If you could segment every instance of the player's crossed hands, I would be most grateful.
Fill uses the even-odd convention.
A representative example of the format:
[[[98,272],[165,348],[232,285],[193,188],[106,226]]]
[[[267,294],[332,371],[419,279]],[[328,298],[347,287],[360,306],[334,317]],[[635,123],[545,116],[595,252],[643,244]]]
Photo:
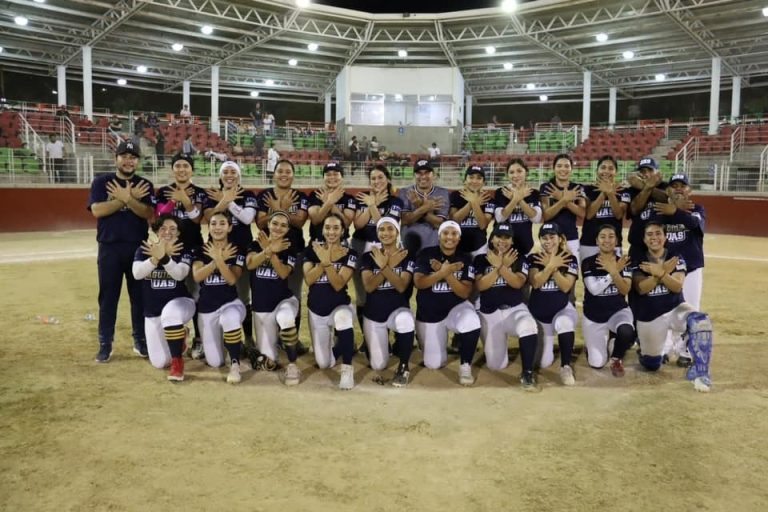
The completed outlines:
[[[208,256],[218,265],[226,262],[237,254],[237,249],[231,243],[227,243],[224,247],[218,247],[211,241],[206,243],[203,249],[204,254]]]

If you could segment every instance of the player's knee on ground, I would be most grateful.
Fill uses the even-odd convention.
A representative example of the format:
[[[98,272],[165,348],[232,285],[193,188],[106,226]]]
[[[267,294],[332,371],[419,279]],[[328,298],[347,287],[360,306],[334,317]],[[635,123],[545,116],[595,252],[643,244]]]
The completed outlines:
[[[353,316],[350,311],[346,308],[341,308],[333,313],[333,322],[335,330],[341,331],[353,328]]]
[[[662,365],[662,361],[663,357],[660,355],[657,356],[641,355],[639,359],[640,364],[648,371],[658,371]]]
[[[395,332],[400,333],[406,333],[413,332],[415,328],[415,324],[413,316],[411,312],[407,311],[401,311],[396,314],[394,321],[395,327]]]
[[[540,368],[548,368],[553,364],[554,360],[554,336],[545,335],[542,339],[542,348],[540,362]]]
[[[607,348],[604,344],[600,343],[601,346],[595,346],[597,344],[585,342],[587,353],[587,357],[589,366],[594,369],[602,369],[606,364],[608,359]]]

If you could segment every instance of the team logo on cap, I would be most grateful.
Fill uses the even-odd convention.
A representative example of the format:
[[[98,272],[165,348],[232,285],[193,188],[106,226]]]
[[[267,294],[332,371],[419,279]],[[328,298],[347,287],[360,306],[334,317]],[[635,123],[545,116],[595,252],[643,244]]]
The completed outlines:
[[[429,164],[428,160],[423,159],[418,161],[417,161],[416,165],[417,167],[424,166],[428,166]]]

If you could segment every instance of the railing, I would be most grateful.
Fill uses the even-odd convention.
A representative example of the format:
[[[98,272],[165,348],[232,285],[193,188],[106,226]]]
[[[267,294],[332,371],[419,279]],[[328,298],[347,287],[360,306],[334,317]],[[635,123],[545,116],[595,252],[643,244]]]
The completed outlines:
[[[22,136],[22,141],[26,144],[27,148],[33,152],[43,164],[43,172],[46,172],[46,168],[45,164],[46,158],[46,144],[31,126],[25,118],[24,116],[18,116],[21,121],[22,128],[21,132]]]
[[[758,183],[757,187],[759,192],[764,192],[766,187],[765,185],[768,178],[768,146],[767,144],[760,154],[760,166]]]
[[[691,137],[675,155],[675,174],[681,173],[685,174],[688,168],[688,164],[697,157],[698,148],[697,137]]]
[[[76,129],[74,124],[69,117],[62,117],[60,120],[60,134],[64,143],[69,146],[72,154],[76,154],[77,152]]]
[[[745,131],[741,126],[737,126],[731,133],[730,142],[730,160],[733,160],[734,154],[737,151],[743,146],[744,142],[744,135]]]

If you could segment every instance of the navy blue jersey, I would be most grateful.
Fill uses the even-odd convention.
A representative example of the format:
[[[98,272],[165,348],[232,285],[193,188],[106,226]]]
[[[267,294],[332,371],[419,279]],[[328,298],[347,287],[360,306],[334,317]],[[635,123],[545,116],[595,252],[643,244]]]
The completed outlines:
[[[125,242],[138,242],[148,239],[148,221],[138,216],[127,206],[123,206],[120,210],[110,215],[97,219],[97,242],[102,243]],[[140,200],[144,204],[154,207],[154,195],[152,183],[148,180],[134,174],[130,180],[120,179],[115,172],[94,177],[91,187],[87,209],[91,210],[92,205],[110,200],[106,185],[114,180],[124,187],[130,182],[134,188],[145,182],[149,185],[149,194]]]
[[[554,274],[538,289],[532,288],[529,301],[529,309],[532,315],[540,322],[550,324],[557,313],[566,307],[569,301],[569,297],[570,293],[561,291],[554,278]],[[578,265],[574,256],[567,265],[557,270],[566,276],[571,275],[578,279]],[[524,269],[524,274],[528,275],[531,269],[543,270],[544,266],[536,262],[533,253],[527,259]]]
[[[336,203],[336,205],[341,212],[349,209],[350,210],[356,211],[357,207],[357,200],[348,194],[344,193]],[[310,241],[324,241],[322,230],[323,223],[317,224],[312,224],[311,221],[309,230],[310,234]],[[314,192],[308,196],[308,208],[314,206],[322,207],[323,203]],[[349,229],[345,227],[344,232],[342,236],[342,240],[347,240],[349,233]]]
[[[593,218],[589,219],[585,218],[583,222],[580,244],[587,246],[596,246],[598,233],[600,226],[608,224],[615,228],[617,235],[617,247],[621,247],[622,240],[623,217],[617,219],[609,201],[606,197]],[[600,194],[600,190],[594,185],[585,185],[584,190],[585,195],[589,202],[594,202]],[[616,195],[619,202],[628,206],[631,200],[629,191],[625,189],[616,192]]]
[[[572,212],[564,206],[549,222],[557,223],[561,231],[568,241],[577,240],[579,238],[577,226],[577,215]],[[548,185],[559,190],[567,190],[558,186],[553,177],[551,180],[541,185],[540,190],[542,197],[546,197],[545,191]],[[582,185],[570,181],[566,189],[570,191]],[[549,206],[546,201],[543,201],[545,210]],[[579,197],[584,197],[583,190]],[[553,199],[552,204],[556,203]]]
[[[307,300],[307,307],[315,314],[321,316],[328,316],[338,306],[351,304],[346,284],[342,290],[336,291],[328,280],[327,274],[323,273],[309,288]],[[346,255],[333,262],[333,265],[338,273],[343,267],[348,267],[355,271],[357,263],[357,254],[353,249],[349,249]],[[320,261],[311,245],[305,253],[305,262],[310,262],[316,264],[320,263]]]
[[[253,312],[271,312],[275,310],[280,302],[292,296],[287,280],[280,277],[271,264],[269,260],[265,260],[261,265],[250,271],[251,299]],[[291,247],[277,254],[281,262],[294,269],[296,262],[296,253]],[[249,247],[248,252],[260,253],[263,249],[258,242],[254,240]]]
[[[290,224],[288,235],[292,247],[298,253],[304,250],[306,246],[302,228],[298,228]],[[266,200],[268,196],[276,197],[276,193],[274,187],[263,191],[257,196],[258,212],[270,213],[269,205]],[[287,213],[292,215],[302,210],[306,212],[308,209],[308,200],[305,194],[300,191],[296,190],[298,197],[298,201],[292,204]],[[269,234],[268,224],[262,231]]]
[[[203,245],[203,241],[202,237],[200,224],[190,219],[188,213],[181,203],[175,203],[174,208],[171,214],[179,220],[181,225],[181,232],[179,238],[186,248],[193,248]],[[200,216],[198,219],[202,218],[202,212],[203,206],[208,202],[208,197],[204,189],[195,185],[190,184],[187,188],[192,190],[190,198],[193,204],[197,205],[200,210]],[[157,190],[156,195],[156,204],[161,205],[173,201],[165,195],[170,194],[177,188],[176,183],[164,186]]]
[[[159,265],[153,269],[149,275],[142,280],[142,291],[144,314],[147,317],[155,317],[159,316],[167,303],[176,298],[183,297],[190,297],[190,295],[184,281],[176,281],[173,277],[168,274],[163,265]],[[182,252],[180,255],[173,257],[173,261],[189,266],[191,272],[191,265],[192,257],[190,252]],[[143,253],[143,249],[139,247],[134,256],[134,261],[143,262],[151,257]]]
[[[390,195],[387,200],[380,203],[377,207],[381,217],[388,216],[400,220],[403,207],[403,202],[399,197]],[[374,242],[378,241],[376,226],[377,221],[369,218],[368,222],[364,227],[354,230],[353,238],[362,240],[366,242]],[[357,211],[362,211],[367,209],[366,203],[358,202]]]
[[[232,230],[229,235],[229,242],[236,246],[240,252],[245,252],[250,244],[253,240],[253,236],[251,224],[246,225],[230,212],[232,223]],[[242,196],[233,202],[242,208],[252,208],[256,214],[257,204],[256,196],[251,191],[243,190]],[[204,206],[205,210],[213,208],[218,204],[218,201],[208,197]]]
[[[633,257],[645,252],[647,249],[643,241],[644,235],[644,227],[649,220],[656,215],[654,207],[655,203],[652,194],[643,209],[636,215],[632,214],[631,205],[627,210],[627,217],[632,220],[628,234],[628,240],[631,247],[631,254]],[[630,198],[630,202],[640,194],[641,190],[634,188],[629,188]],[[655,187],[662,191],[666,190],[668,186],[666,182],[661,182]]]
[[[466,300],[456,295],[449,285],[445,280],[440,280],[427,289],[418,289],[417,294],[417,320],[430,323],[437,323],[446,319],[451,309]],[[451,263],[460,262],[464,264],[463,269],[454,273],[455,277],[460,280],[474,282],[475,272],[470,255],[459,251],[449,256],[442,253],[439,246],[424,249],[417,255],[415,272],[426,275],[430,275],[434,273],[430,263],[432,259],[442,262],[447,261]]]
[[[657,217],[665,224],[667,237],[666,248],[685,259],[688,272],[704,267],[704,254],[703,249],[704,229],[706,221],[706,214],[704,208],[696,203],[692,212],[677,210],[673,215],[667,216],[661,215]]]
[[[517,289],[509,286],[507,282],[502,276],[498,276],[496,282],[487,290],[480,292],[480,312],[487,314],[492,313],[499,309],[506,309],[514,307],[522,303],[524,299],[522,289]],[[493,267],[489,263],[485,254],[480,254],[475,257],[474,264],[476,274],[478,277],[489,273],[493,271]],[[523,258],[518,258],[512,266],[511,269],[513,273],[518,273],[523,272]]]
[[[480,228],[476,219],[474,209],[470,209],[469,214],[459,223],[461,227],[461,237],[458,249],[463,252],[471,253],[479,249],[485,245],[487,241],[486,230]],[[464,207],[468,202],[461,196],[460,191],[453,191],[450,195],[450,207],[458,210]],[[493,216],[495,205],[491,200],[482,205],[483,213]]]
[[[366,301],[363,312],[364,316],[373,321],[382,323],[386,322],[390,314],[395,310],[402,307],[409,308],[413,286],[412,282],[404,293],[400,293],[386,278],[374,291],[366,294]],[[380,273],[380,268],[374,260],[371,252],[366,252],[361,259],[359,267],[360,272],[370,271],[375,275]],[[399,276],[405,273],[413,274],[415,270],[415,261],[408,254],[392,271]]]
[[[639,321],[649,322],[671,311],[680,304],[684,302],[683,292],[673,294],[664,284],[660,283],[646,295],[641,295],[635,291],[634,285],[630,294],[630,305],[635,319]],[[633,277],[639,276],[644,278],[650,276],[638,266],[645,261],[649,261],[647,253],[633,260],[632,265]],[[674,272],[687,272],[687,267],[685,261],[681,256]],[[668,251],[663,260],[665,261],[676,255]]]
[[[593,295],[585,285],[583,312],[585,317],[594,322],[601,323],[607,322],[614,313],[627,307],[626,299],[619,291],[613,282],[605,288],[599,295]],[[585,282],[590,278],[594,278],[607,276],[608,272],[598,267],[597,261],[598,255],[594,255],[583,260],[581,264],[582,268],[582,275]],[[632,270],[628,265],[620,273],[623,278],[632,278]]]
[[[530,217],[525,214],[519,204],[513,210],[509,217],[503,221],[512,225],[513,233],[513,245],[520,255],[525,255],[531,252],[534,246],[534,241],[532,231],[533,224]],[[531,193],[524,201],[532,208],[537,208],[541,209],[541,203],[539,191],[534,189]],[[496,208],[504,208],[509,204],[509,200],[503,193],[500,187],[496,192],[494,201]]]
[[[222,306],[238,298],[236,286],[228,284],[217,268],[205,280],[199,283],[200,287],[200,295],[197,308],[199,313],[210,313],[216,311]],[[199,247],[194,250],[192,259],[193,263],[199,261],[206,265],[212,261],[210,257],[203,252],[203,248]],[[239,267],[242,269],[245,265],[245,254],[239,253],[225,262],[230,267]]]

